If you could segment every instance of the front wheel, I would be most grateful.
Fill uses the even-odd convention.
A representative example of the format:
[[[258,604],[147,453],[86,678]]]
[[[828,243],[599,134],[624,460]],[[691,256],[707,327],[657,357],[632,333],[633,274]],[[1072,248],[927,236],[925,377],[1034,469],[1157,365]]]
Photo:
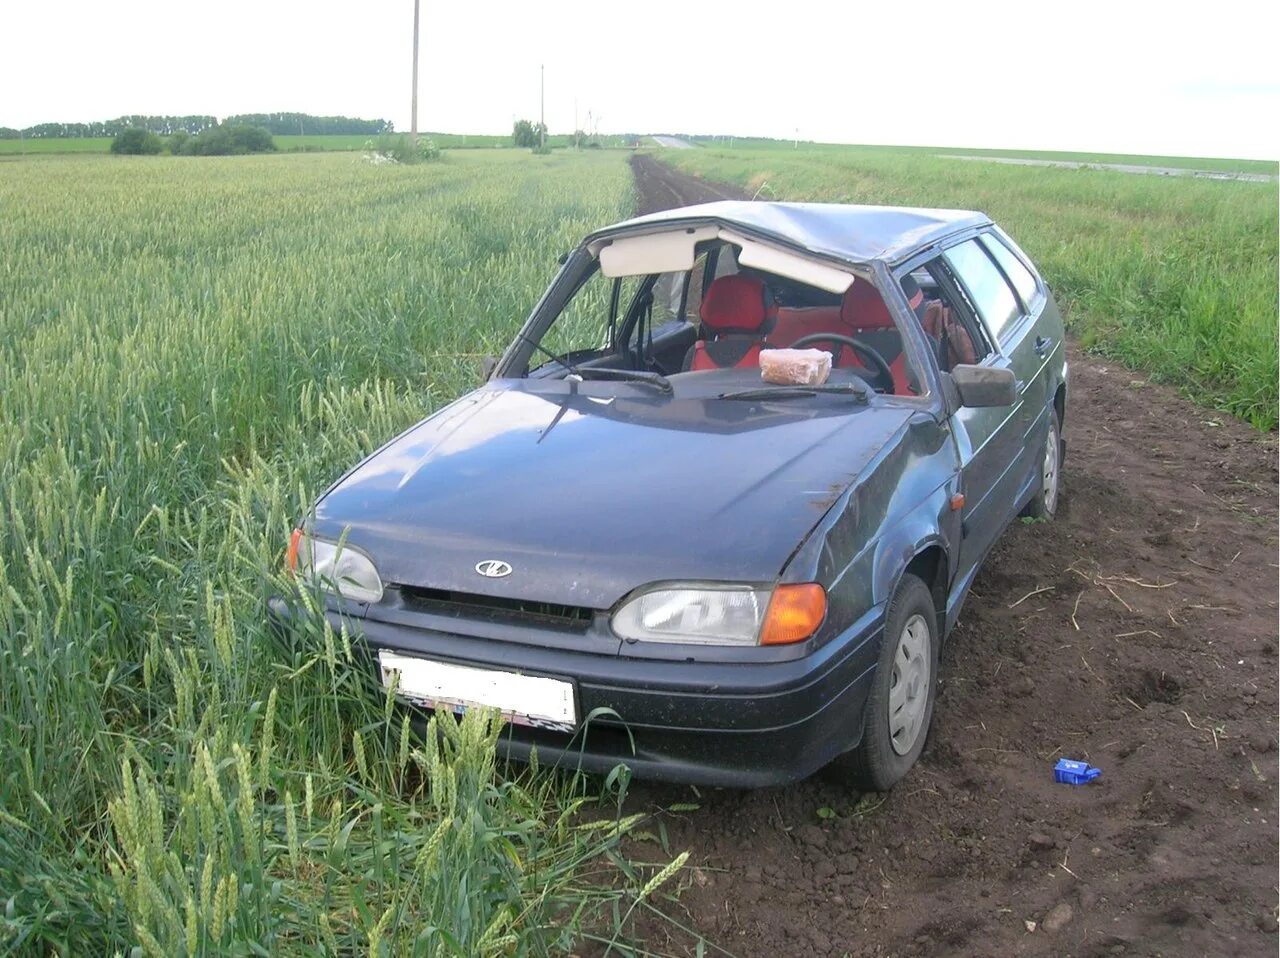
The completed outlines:
[[[1055,408],[1050,413],[1049,430],[1042,453],[1041,474],[1041,484],[1037,493],[1028,503],[1021,514],[1032,518],[1043,519],[1052,519],[1056,513],[1061,487],[1062,447],[1060,421]]]
[[[937,684],[939,650],[937,615],[932,594],[924,582],[914,575],[905,574],[889,604],[880,657],[863,714],[863,732],[860,744],[840,760],[853,784],[863,790],[886,791],[904,777],[921,755],[931,721]]]

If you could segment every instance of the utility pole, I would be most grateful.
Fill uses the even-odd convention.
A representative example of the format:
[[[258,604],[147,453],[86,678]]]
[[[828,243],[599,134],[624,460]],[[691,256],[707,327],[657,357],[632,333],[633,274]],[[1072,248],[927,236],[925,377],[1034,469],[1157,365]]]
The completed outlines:
[[[545,121],[545,65],[540,65],[540,149],[545,149],[546,130]]]
[[[411,122],[411,142],[415,150],[418,144],[418,119],[417,112],[418,90],[419,28],[419,6],[420,0],[414,0],[412,75]]]

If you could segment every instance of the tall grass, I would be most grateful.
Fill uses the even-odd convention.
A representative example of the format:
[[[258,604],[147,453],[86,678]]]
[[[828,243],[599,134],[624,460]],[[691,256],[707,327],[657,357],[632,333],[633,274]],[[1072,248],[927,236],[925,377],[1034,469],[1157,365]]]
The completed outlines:
[[[627,169],[618,157],[498,154],[414,167],[373,167],[346,155],[207,159],[66,157],[5,161],[0,179],[0,547],[0,948],[34,954],[417,954],[426,955],[545,954],[563,950],[611,913],[631,880],[609,864],[630,825],[589,801],[582,782],[493,768],[496,725],[482,715],[438,719],[423,737],[378,684],[352,637],[334,632],[315,614],[285,637],[263,625],[289,526],[336,472],[475,381],[478,355],[497,350],[521,320],[563,251],[589,229],[631,207]]]
[[[709,178],[739,183],[766,198],[979,209],[1004,226],[1034,259],[1067,312],[1069,325],[1088,348],[1150,372],[1154,378],[1176,385],[1202,403],[1229,411],[1267,430],[1277,425],[1277,201],[1277,183],[1219,182],[1107,172],[1018,167],[941,159],[916,152],[871,148],[833,148],[752,150],[718,148],[665,152],[662,159]]]

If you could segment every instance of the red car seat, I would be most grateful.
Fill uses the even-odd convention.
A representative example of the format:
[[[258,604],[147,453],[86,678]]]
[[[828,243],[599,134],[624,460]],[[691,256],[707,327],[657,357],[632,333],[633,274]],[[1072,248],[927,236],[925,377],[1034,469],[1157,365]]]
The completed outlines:
[[[841,319],[851,329],[850,334],[877,351],[889,366],[894,379],[894,395],[912,395],[918,392],[912,385],[906,366],[906,357],[901,336],[879,292],[870,282],[863,279],[856,279],[844,295],[841,306]]]
[[[940,317],[934,315],[934,307],[941,307],[940,302],[928,300],[920,286],[910,274],[903,276],[900,282],[903,293],[907,297],[908,303],[926,335],[929,344],[943,369],[947,369],[945,362],[945,351],[939,328],[941,324]]]
[[[781,307],[776,310],[776,318],[769,337],[770,345],[781,348],[789,347],[793,342],[805,336],[823,332],[850,335],[850,331],[841,318],[841,310],[839,305],[827,306]],[[850,350],[844,349],[840,357],[842,365],[854,365],[853,359],[849,356]]]
[[[754,275],[732,274],[715,279],[705,293],[700,308],[700,316],[706,338],[695,343],[685,361],[684,368],[695,371],[730,368],[755,367],[759,365],[759,354],[770,325],[763,281]]]
[[[944,371],[950,371],[954,365],[961,363],[970,364],[977,362],[977,351],[968,330],[957,320],[950,309],[940,299],[929,300],[911,276],[903,276],[902,286],[938,358],[940,368]]]

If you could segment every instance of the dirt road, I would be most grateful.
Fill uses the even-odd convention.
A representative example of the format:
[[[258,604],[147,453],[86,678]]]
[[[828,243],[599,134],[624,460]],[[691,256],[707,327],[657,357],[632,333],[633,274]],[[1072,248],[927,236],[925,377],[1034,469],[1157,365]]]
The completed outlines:
[[[692,850],[677,916],[738,956],[1025,955],[1276,955],[1277,853],[1277,479],[1275,438],[1190,403],[1132,371],[1073,350],[1064,499],[1056,522],[1011,527],[987,562],[943,655],[942,683],[933,731],[919,767],[890,795],[861,797],[823,774],[798,786],[745,793],[634,785],[637,807],[697,800],[700,810],[666,819],[672,848]],[[641,155],[634,163],[642,211],[741,195],[733,188],[678,174]],[[1101,779],[1082,789],[1053,784],[1051,766],[1062,756],[1086,759],[1104,769]],[[695,941],[649,927],[652,947],[692,955]]]

